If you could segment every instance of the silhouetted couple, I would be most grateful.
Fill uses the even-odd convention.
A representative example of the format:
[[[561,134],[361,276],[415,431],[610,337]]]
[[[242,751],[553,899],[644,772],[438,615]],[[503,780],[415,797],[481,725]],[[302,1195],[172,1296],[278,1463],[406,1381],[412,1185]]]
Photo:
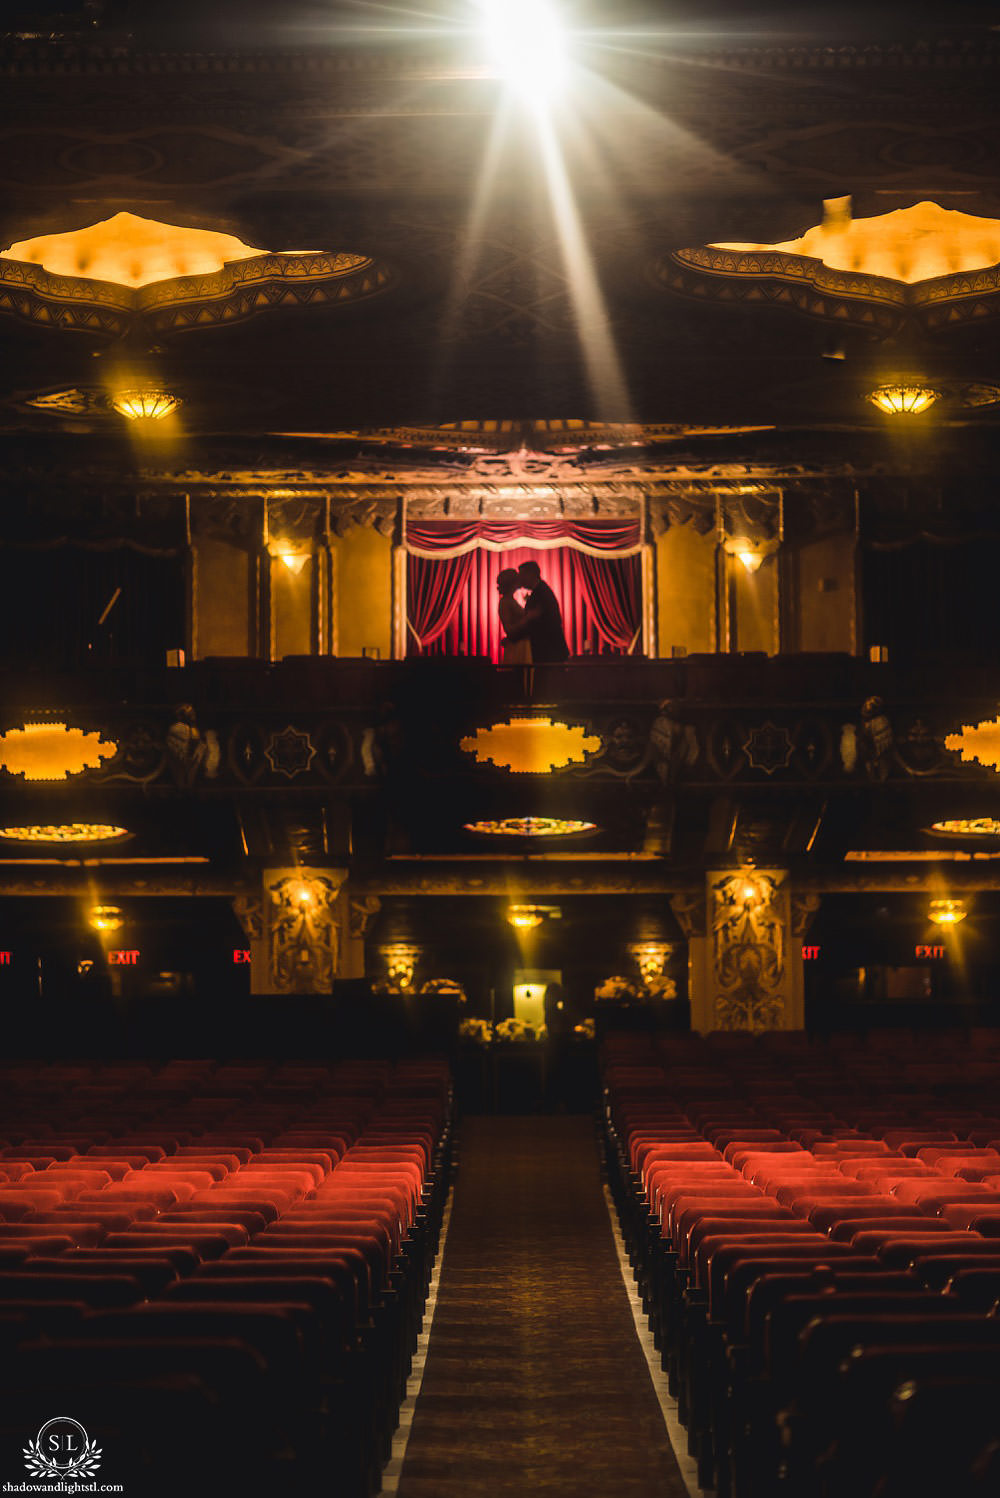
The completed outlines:
[[[565,662],[569,655],[559,603],[550,587],[542,580],[537,562],[528,560],[517,569],[504,569],[498,574],[499,616],[505,635],[502,645],[502,663],[507,666]],[[521,589],[529,594],[523,607],[513,595]]]

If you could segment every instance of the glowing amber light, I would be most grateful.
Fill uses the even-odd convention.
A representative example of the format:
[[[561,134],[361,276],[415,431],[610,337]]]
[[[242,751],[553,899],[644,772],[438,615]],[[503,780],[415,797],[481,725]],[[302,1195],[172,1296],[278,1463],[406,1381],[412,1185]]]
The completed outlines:
[[[1000,769],[1000,718],[981,722],[975,726],[967,725],[962,727],[961,731],[945,738],[945,747],[950,751],[958,751],[963,762],[977,762],[987,768]]]
[[[100,767],[103,761],[117,754],[117,743],[102,739],[100,732],[89,732],[60,723],[27,723],[23,728],[10,730],[0,736],[0,768],[12,775],[22,775],[26,781],[57,781]]]
[[[100,933],[111,933],[119,931],[123,924],[123,915],[120,907],[96,905],[91,908],[88,917],[88,924],[96,931]]]
[[[463,739],[460,746],[462,750],[473,755],[479,763],[489,763],[514,773],[543,774],[575,764],[583,764],[589,755],[596,754],[602,747],[602,739],[588,734],[585,728],[543,718],[514,718],[477,731],[474,736]]]
[[[940,925],[954,925],[965,919],[968,913],[966,906],[962,901],[950,899],[937,899],[930,902],[928,910],[928,917],[931,922]]]
[[[1000,837],[1000,820],[988,816],[974,819],[952,819],[932,823],[931,832],[954,836],[993,837]]]
[[[940,392],[929,387],[897,384],[880,386],[869,393],[865,398],[884,413],[892,415],[917,415],[929,409],[940,397]]]
[[[759,252],[785,253],[815,259],[831,269],[887,278],[910,284],[929,279],[992,267],[1000,261],[1000,220],[974,216],[927,201],[867,218],[850,218],[850,209],[841,207],[842,200],[830,200],[824,222],[807,230],[799,239],[774,244],[718,243],[711,248],[750,253]]]
[[[149,389],[118,390],[110,397],[113,409],[130,420],[162,420],[176,410],[181,404],[180,398],[163,389]]]
[[[761,566],[763,559],[761,552],[749,547],[734,551],[735,555],[749,574],[755,574]]]
[[[521,837],[548,837],[567,836],[596,830],[596,824],[587,821],[528,816],[530,817],[480,821],[464,824],[464,830],[480,835],[516,836]]]
[[[122,211],[110,218],[70,232],[39,236],[10,245],[1,258],[38,265],[54,275],[109,282],[135,289],[161,280],[218,272],[227,263],[260,257],[268,252],[249,246],[236,237],[222,232],[183,227],[145,218]]]
[[[525,930],[534,929],[541,925],[543,920],[543,915],[533,907],[527,906],[511,906],[507,914],[507,919],[512,928]]]
[[[108,824],[74,823],[53,825],[35,825],[0,828],[0,838],[15,841],[33,843],[70,844],[105,842],[129,836],[127,828]]]

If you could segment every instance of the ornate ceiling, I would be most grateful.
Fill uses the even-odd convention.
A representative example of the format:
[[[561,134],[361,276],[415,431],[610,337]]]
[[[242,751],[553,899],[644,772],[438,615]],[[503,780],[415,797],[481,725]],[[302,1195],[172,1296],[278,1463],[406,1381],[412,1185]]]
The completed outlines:
[[[843,330],[843,347],[828,348],[826,331],[781,293],[716,301],[677,295],[662,267],[683,247],[743,243],[787,247],[817,221],[822,199],[853,193],[855,222],[908,209],[924,199],[977,218],[1000,218],[1000,139],[994,126],[1000,45],[992,36],[913,45],[760,46],[693,42],[667,56],[622,61],[580,108],[579,129],[566,135],[565,165],[622,375],[614,399],[586,367],[573,277],[530,138],[514,129],[495,154],[490,193],[472,213],[498,103],[497,85],[430,47],[337,48],[239,53],[67,43],[58,56],[25,42],[0,48],[5,85],[0,101],[0,244],[60,234],[121,213],[228,235],[270,253],[229,264],[227,287],[178,301],[158,281],[143,325],[165,376],[183,396],[184,433],[334,434],[378,427],[407,430],[475,419],[640,422],[694,429],[840,426],[879,429],[864,393],[903,364],[934,383],[998,383],[1000,371],[976,325],[995,316],[990,297],[978,297],[972,327],[931,316],[902,325],[896,305]],[[0,386],[0,430],[66,420],[29,402],[40,394],[84,391],[73,415],[81,433],[106,419],[84,395],[94,385],[92,357],[135,322],[110,295],[96,316],[82,297],[42,294],[37,278],[0,283],[0,296],[30,324],[3,319],[6,376]],[[330,264],[300,285],[274,251],[281,246],[338,247],[366,258],[363,266]],[[265,302],[271,315],[229,326]]]

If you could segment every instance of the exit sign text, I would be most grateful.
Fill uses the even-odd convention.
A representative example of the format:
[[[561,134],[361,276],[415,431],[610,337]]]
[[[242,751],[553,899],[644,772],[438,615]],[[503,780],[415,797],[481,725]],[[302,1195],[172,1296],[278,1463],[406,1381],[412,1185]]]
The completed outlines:
[[[943,960],[946,956],[946,948],[942,945],[929,945],[917,944],[915,947],[915,956],[917,959],[932,960]]]
[[[138,965],[140,954],[139,949],[113,949],[108,951],[108,965],[123,965],[134,966]]]

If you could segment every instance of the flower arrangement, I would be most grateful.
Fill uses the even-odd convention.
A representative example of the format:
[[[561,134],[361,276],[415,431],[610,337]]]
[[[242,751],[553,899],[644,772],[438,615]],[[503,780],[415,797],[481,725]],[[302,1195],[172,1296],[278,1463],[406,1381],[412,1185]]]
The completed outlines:
[[[479,1018],[466,1018],[459,1023],[459,1034],[461,1038],[482,1046],[489,1046],[492,1036],[492,1030],[489,1021]]]
[[[607,978],[594,992],[595,1001],[605,1003],[644,1003],[654,1001],[665,1001],[675,998],[677,992],[675,980],[661,974],[644,981],[641,977],[629,977],[618,975]]]
[[[508,1018],[497,1023],[495,1027],[495,1038],[502,1042],[530,1042],[540,1038],[540,1032],[536,1033],[535,1029],[525,1021],[515,1018]]]

